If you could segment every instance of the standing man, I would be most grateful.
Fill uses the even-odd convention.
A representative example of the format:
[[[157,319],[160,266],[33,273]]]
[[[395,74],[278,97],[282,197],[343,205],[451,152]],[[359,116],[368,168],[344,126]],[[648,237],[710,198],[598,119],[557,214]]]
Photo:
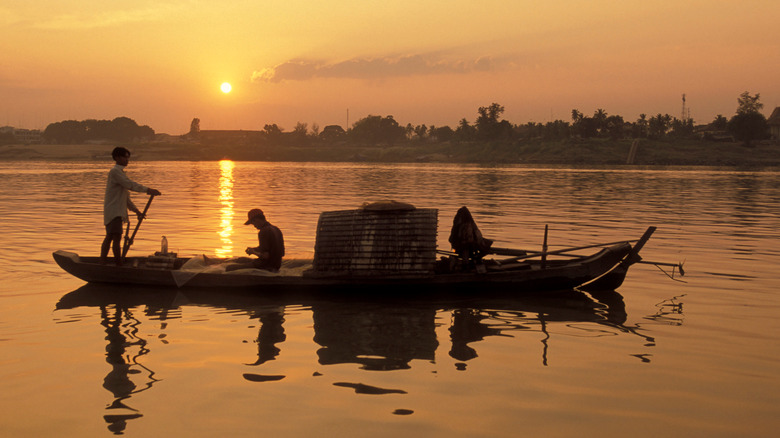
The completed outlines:
[[[285,254],[284,241],[282,233],[279,228],[273,225],[267,221],[262,210],[258,209],[253,209],[248,212],[248,219],[244,225],[254,225],[258,230],[259,247],[248,247],[245,252],[249,255],[256,255],[258,258],[252,261],[246,262],[246,257],[238,263],[229,265],[225,268],[228,271],[247,268],[253,268],[276,272],[280,269],[282,258]]]
[[[122,265],[121,243],[122,229],[123,222],[129,222],[127,211],[128,209],[136,214],[139,219],[143,218],[143,214],[132,202],[129,195],[130,190],[156,196],[162,194],[157,190],[149,188],[130,180],[123,170],[128,164],[130,156],[130,151],[123,147],[115,147],[112,152],[112,157],[117,164],[108,172],[107,183],[104,198],[104,222],[106,230],[106,236],[101,247],[101,263],[106,263],[109,250],[112,246],[115,263],[118,267]]]

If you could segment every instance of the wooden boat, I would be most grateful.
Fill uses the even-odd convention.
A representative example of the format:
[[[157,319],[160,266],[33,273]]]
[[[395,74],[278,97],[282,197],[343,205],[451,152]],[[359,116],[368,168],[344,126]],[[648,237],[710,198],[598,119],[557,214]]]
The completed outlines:
[[[650,227],[640,239],[552,251],[532,252],[494,248],[488,253],[494,257],[470,259],[450,253],[436,261],[436,209],[412,209],[325,212],[319,218],[314,260],[285,260],[280,271],[276,273],[255,269],[244,269],[226,272],[224,268],[228,260],[199,257],[184,258],[162,253],[147,257],[128,257],[122,266],[101,263],[99,257],[82,257],[73,252],[59,250],[53,253],[54,260],[65,271],[87,282],[189,288],[249,288],[261,292],[299,288],[387,286],[399,291],[399,286],[423,286],[429,291],[441,288],[471,290],[484,286],[503,286],[515,291],[565,290],[579,287],[595,289],[615,289],[621,285],[630,266],[640,260],[638,252],[656,228]],[[572,255],[573,251],[595,248],[595,252],[585,255]]]
[[[229,272],[220,272],[215,270],[189,271],[181,269],[192,259],[188,258],[175,258],[171,268],[161,268],[147,265],[148,257],[129,257],[123,266],[100,263],[99,257],[82,257],[73,252],[59,250],[53,253],[54,260],[64,270],[74,276],[87,282],[198,288],[256,288],[260,291],[266,287],[366,286],[377,285],[464,286],[495,285],[510,286],[519,290],[557,290],[570,289],[592,282],[592,286],[601,289],[614,289],[621,285],[631,263],[632,246],[628,241],[602,249],[591,255],[571,258],[564,260],[547,260],[545,267],[540,260],[528,260],[502,264],[497,261],[486,261],[486,271],[451,272],[407,275],[331,275],[323,276],[286,273],[298,267],[310,265],[311,261],[297,260],[285,261],[279,273],[256,270],[241,270]]]

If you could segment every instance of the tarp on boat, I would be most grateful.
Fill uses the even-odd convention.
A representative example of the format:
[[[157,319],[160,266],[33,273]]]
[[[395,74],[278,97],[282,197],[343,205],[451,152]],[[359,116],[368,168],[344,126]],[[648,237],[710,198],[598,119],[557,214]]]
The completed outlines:
[[[229,259],[216,264],[204,255],[199,255],[191,258],[178,269],[170,271],[172,274],[177,287],[181,287],[197,275],[201,273],[207,273],[231,275],[250,275],[272,277],[286,276],[293,277],[302,277],[304,271],[309,270],[312,266],[309,261],[295,259],[283,260],[282,265],[279,271],[275,272],[259,269],[251,268],[226,271],[226,267],[235,261],[235,259]]]

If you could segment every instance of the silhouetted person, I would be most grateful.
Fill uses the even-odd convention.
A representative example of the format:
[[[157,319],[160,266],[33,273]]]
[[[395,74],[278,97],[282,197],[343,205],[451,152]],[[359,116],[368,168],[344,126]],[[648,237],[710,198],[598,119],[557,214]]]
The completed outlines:
[[[226,271],[249,268],[253,268],[276,272],[280,269],[282,260],[285,253],[284,241],[282,233],[279,228],[268,222],[262,210],[258,209],[253,209],[248,212],[248,219],[244,225],[253,225],[259,230],[258,235],[259,245],[256,247],[248,247],[245,252],[249,255],[255,255],[258,259],[250,260],[242,260],[238,263],[231,264],[226,267]]]
[[[123,147],[115,147],[112,152],[112,157],[117,164],[108,172],[107,183],[104,198],[104,222],[106,230],[106,235],[101,247],[101,263],[106,263],[109,250],[112,246],[115,263],[120,267],[122,263],[121,245],[122,227],[124,222],[129,222],[127,210],[133,211],[139,219],[143,218],[143,214],[132,202],[129,194],[130,190],[156,196],[162,194],[157,190],[147,187],[133,181],[124,173],[124,169],[128,164],[130,156],[130,151]]]
[[[484,238],[478,228],[470,212],[467,207],[463,206],[457,212],[454,218],[449,241],[453,249],[466,264],[470,260],[478,262],[487,254],[493,242],[492,240]]]

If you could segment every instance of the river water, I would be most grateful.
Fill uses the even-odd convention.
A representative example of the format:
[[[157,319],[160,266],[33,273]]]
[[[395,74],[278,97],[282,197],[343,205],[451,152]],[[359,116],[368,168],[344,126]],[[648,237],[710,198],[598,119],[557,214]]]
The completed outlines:
[[[243,224],[247,210],[258,207],[284,232],[288,257],[311,257],[319,212],[355,208],[365,202],[392,199],[439,210],[439,247],[444,248],[454,213],[463,204],[470,208],[483,234],[503,247],[539,250],[548,224],[550,249],[638,238],[650,224],[659,228],[642,251],[645,261],[685,263],[686,276],[669,278],[654,265],[635,265],[618,291],[592,295],[578,292],[552,296],[491,297],[488,290],[475,290],[473,299],[400,300],[368,290],[356,297],[270,297],[227,291],[132,290],[88,285],[58,269],[50,254],[59,248],[96,256],[103,236],[102,197],[109,163],[5,162],[0,162],[0,430],[2,436],[291,436],[400,436],[476,437],[493,436],[668,436],[691,437],[775,436],[780,423],[780,174],[772,172],[748,172],[717,169],[588,169],[461,166],[230,162],[131,162],[127,172],[134,180],[159,189],[130,253],[145,256],[159,249],[161,236],[167,236],[169,248],[183,255],[237,256],[256,241],[256,230]],[[143,208],[147,196],[134,193],[136,204]]]

